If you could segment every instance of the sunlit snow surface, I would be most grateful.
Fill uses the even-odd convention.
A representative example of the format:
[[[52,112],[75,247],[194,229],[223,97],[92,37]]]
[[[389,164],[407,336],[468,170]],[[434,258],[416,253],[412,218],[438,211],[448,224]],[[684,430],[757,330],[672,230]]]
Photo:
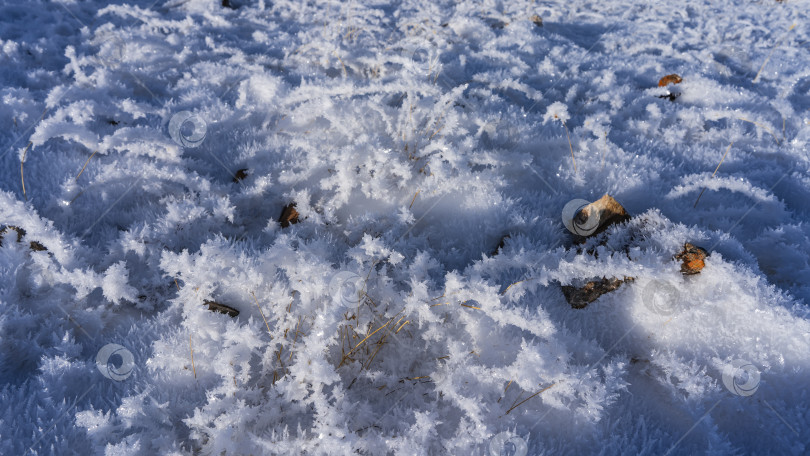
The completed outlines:
[[[395,3],[230,0],[235,10],[213,0],[116,2],[4,0],[0,9],[0,223],[25,229],[21,243],[7,230],[0,251],[0,454],[406,455],[591,454],[808,454],[810,438],[810,30],[807,1],[560,1],[458,2],[418,0]],[[579,255],[559,216],[571,199],[612,194],[635,218],[585,246],[599,255]],[[603,277],[637,278],[581,310],[570,309],[559,287]],[[684,277],[672,257],[688,241],[712,252],[701,275]],[[295,201],[301,222],[283,229],[278,222],[282,207]],[[209,299],[240,310],[236,318],[206,310]],[[657,87],[658,79],[675,72],[684,78],[678,86]],[[504,234],[510,234],[499,254],[492,255]]]

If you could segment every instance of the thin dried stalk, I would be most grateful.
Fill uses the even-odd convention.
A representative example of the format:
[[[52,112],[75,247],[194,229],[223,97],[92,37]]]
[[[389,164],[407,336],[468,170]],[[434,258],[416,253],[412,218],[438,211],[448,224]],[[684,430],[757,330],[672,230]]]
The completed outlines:
[[[269,334],[271,334],[271,329],[270,331],[269,325],[265,317],[256,297],[254,292],[250,292],[253,296],[257,306],[264,321]],[[272,339],[272,334],[271,337]]]
[[[519,403],[515,404],[505,413],[508,414],[516,408],[538,395],[556,385],[556,383],[544,388],[533,394]]]
[[[75,181],[78,181],[79,178],[82,174],[88,164],[93,157],[98,151],[99,150],[95,150],[91,155],[86,161],[84,165],[81,169],[78,175],[76,176]]]

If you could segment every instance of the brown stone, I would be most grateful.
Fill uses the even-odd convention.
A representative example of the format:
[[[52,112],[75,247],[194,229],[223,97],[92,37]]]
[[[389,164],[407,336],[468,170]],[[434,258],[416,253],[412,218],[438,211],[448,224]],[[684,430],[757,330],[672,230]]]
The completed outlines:
[[[532,15],[530,19],[536,26],[541,27],[543,26],[543,21],[541,17],[539,15],[535,14],[533,15]]]
[[[609,279],[603,277],[601,280],[588,282],[582,288],[578,288],[571,286],[562,286],[563,293],[567,301],[572,308],[577,309],[585,308],[588,304],[596,300],[602,295],[615,290],[623,283],[633,281],[634,277],[626,277],[622,279],[613,278]]]
[[[211,311],[220,313],[225,314],[231,317],[235,317],[238,316],[239,312],[238,310],[229,306],[212,301],[205,301],[204,304],[208,306],[208,310]]]
[[[705,265],[704,259],[709,255],[706,250],[700,247],[687,243],[686,243],[683,250],[674,257],[674,258],[682,261],[681,272],[685,275],[699,274]]]
[[[607,194],[585,208],[591,210],[597,209],[601,211],[602,227],[629,220],[630,217],[622,205],[617,202],[614,198]]]
[[[660,87],[664,87],[670,84],[678,84],[682,82],[682,78],[679,75],[675,74],[672,74],[665,76],[660,79],[658,85]]]
[[[299,213],[295,208],[297,204],[293,202],[285,206],[282,211],[279,221],[283,229],[293,224],[299,223]]]

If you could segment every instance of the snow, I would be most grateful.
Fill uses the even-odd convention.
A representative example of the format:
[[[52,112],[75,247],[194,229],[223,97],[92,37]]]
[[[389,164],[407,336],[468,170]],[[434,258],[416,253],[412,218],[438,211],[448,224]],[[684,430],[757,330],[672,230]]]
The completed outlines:
[[[529,454],[808,454],[810,438],[810,108],[810,35],[807,0],[747,2],[493,1],[320,2],[231,0],[232,9],[215,0],[130,1],[119,3],[32,0],[0,3],[0,224],[26,230],[18,243],[14,231],[5,231],[0,255],[0,454],[208,455],[289,454]],[[560,219],[565,203],[580,198],[593,202],[609,192],[635,217],[576,247]],[[636,278],[583,309],[571,309],[559,288],[603,277]],[[711,252],[700,275],[682,276],[673,257],[687,241]],[[283,228],[278,220],[283,207],[294,202],[300,222]],[[236,318],[208,310],[206,300],[238,309]],[[681,84],[658,87],[658,79],[676,72]]]

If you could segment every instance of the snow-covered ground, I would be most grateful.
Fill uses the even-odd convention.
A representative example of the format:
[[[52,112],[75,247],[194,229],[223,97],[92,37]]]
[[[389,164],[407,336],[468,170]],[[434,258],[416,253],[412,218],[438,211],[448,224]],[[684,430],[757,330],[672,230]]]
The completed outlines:
[[[413,455],[809,454],[810,450],[810,12],[810,1],[457,1],[341,2],[246,0],[175,0],[163,1],[3,0],[0,4],[0,222],[26,232],[5,231],[0,250],[0,454]],[[598,256],[579,254],[559,217],[571,198],[593,200],[609,192],[635,216],[627,226],[612,228]],[[579,311],[568,306],[559,287],[605,276],[637,278]],[[701,275],[684,277],[672,257],[688,241],[712,252]],[[281,227],[281,209],[294,201],[301,222]],[[207,310],[206,300],[239,310],[237,318]],[[675,72],[684,82],[659,89],[658,79]]]

